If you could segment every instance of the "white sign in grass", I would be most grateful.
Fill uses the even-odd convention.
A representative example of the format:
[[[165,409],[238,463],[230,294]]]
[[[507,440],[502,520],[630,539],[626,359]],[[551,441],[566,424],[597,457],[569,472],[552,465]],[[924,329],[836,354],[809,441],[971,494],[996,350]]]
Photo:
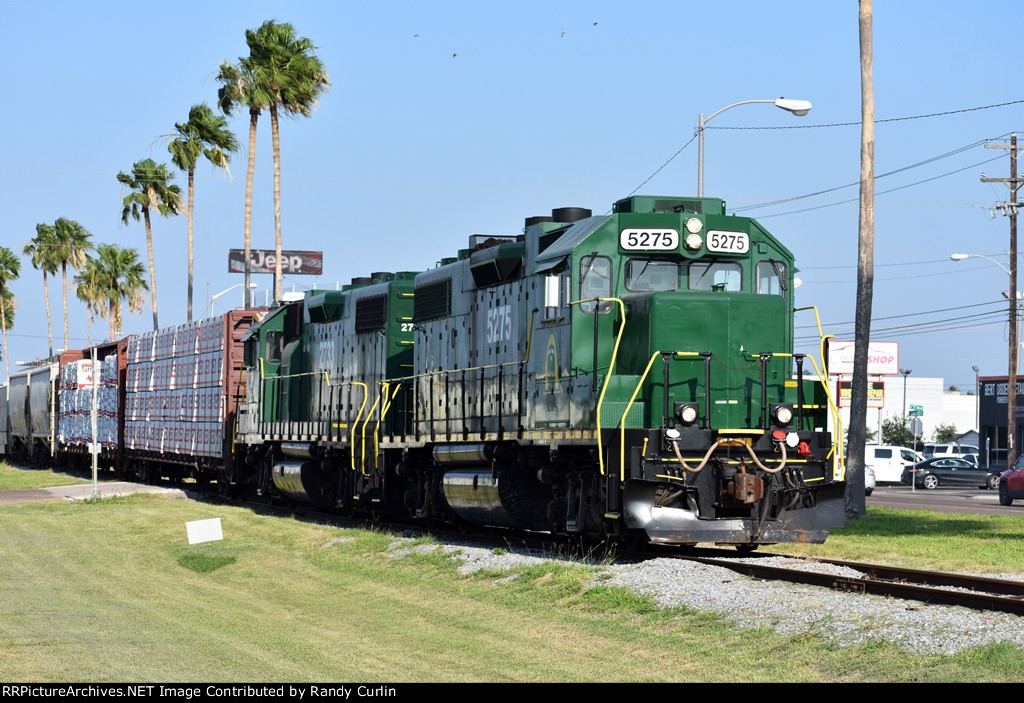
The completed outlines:
[[[193,544],[223,539],[221,520],[220,518],[209,519],[186,522],[186,526],[189,544]]]

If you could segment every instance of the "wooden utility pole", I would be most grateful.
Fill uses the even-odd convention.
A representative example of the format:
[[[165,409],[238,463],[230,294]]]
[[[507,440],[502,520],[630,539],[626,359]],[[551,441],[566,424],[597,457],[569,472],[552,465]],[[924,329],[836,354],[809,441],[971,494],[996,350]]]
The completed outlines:
[[[874,117],[872,28],[872,0],[860,0],[859,7],[860,56],[862,97],[861,165],[858,255],[858,280],[856,297],[854,363],[851,394],[850,426],[848,432],[848,454],[846,463],[844,504],[848,517],[866,516],[864,483],[865,473],[864,467],[867,412],[867,364],[873,291],[873,275]]]
[[[1002,182],[1008,185],[1011,201],[998,209],[1003,209],[1010,219],[1010,234],[1008,255],[1009,261],[1009,318],[1008,369],[1007,466],[1011,466],[1017,457],[1016,422],[1018,356],[1018,342],[1017,257],[1017,192],[1024,180],[1017,175],[1017,151],[1023,147],[1017,147],[1016,134],[1010,134],[1010,145],[985,144],[986,148],[1000,148],[1009,150],[1010,162],[1010,178],[989,178],[982,174],[981,182]]]

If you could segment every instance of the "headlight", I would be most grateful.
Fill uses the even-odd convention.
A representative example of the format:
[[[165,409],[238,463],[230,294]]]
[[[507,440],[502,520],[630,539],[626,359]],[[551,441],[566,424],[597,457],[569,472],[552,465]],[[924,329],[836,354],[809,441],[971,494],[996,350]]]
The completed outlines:
[[[698,407],[696,403],[677,403],[675,407],[675,414],[681,425],[688,426],[693,425],[699,417]]]
[[[702,221],[698,218],[694,217],[690,217],[687,221],[685,226],[688,232],[692,234],[696,234],[702,231],[703,225]]]
[[[702,237],[698,234],[694,233],[688,235],[685,240],[686,248],[692,251],[696,251],[700,249],[703,243]]]
[[[772,407],[770,412],[775,424],[782,427],[789,426],[793,418],[793,412],[792,407],[786,404],[777,404]]]

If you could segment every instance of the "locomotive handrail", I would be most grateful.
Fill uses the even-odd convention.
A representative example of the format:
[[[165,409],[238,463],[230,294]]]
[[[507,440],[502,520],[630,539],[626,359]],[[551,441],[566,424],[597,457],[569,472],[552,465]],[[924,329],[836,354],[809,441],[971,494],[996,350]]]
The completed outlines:
[[[666,354],[679,357],[699,357],[702,355],[698,352],[686,352],[680,351],[670,352],[656,351],[652,355],[629,400],[620,419],[619,429],[620,431],[620,481],[625,482],[625,460],[624,456],[625,440],[625,426],[626,418],[634,402],[655,361],[658,357]],[[667,398],[668,388],[662,390]],[[710,387],[704,390],[706,394],[710,394]]]
[[[811,309],[814,313],[819,336],[819,350],[822,360],[822,368],[826,373],[827,378],[827,367],[825,349],[826,340],[835,337],[835,335],[825,335],[822,328],[819,313],[817,307],[812,305],[798,308],[794,308],[794,312],[798,312]]]
[[[375,457],[379,451],[379,444],[380,430],[395,398],[402,386],[402,383],[397,383],[389,398],[387,395],[387,389],[390,384],[386,381],[382,381],[380,385],[384,386],[383,390],[384,402],[381,407],[381,410],[374,436],[374,452]],[[365,453],[363,457],[364,469],[365,467]]]
[[[369,420],[381,401],[382,396],[386,396],[387,390],[389,386],[389,382],[385,381],[380,383],[383,387],[381,392],[377,394],[377,398],[367,414],[366,418],[363,422],[363,430],[360,436],[360,446],[361,464],[360,471],[362,475],[366,476],[365,467],[365,433]],[[353,466],[353,471],[355,468],[354,461],[355,451],[352,452]]]
[[[624,456],[625,440],[625,426],[626,418],[640,390],[656,359],[663,354],[657,350],[652,355],[647,365],[636,386],[632,395],[627,403],[620,420],[620,481],[625,483],[625,460]],[[667,395],[669,389],[665,388],[662,392]]]
[[[603,401],[609,385],[609,381],[614,372],[619,347],[626,325],[626,317],[624,301],[618,298],[593,298],[569,302],[570,306],[586,302],[614,302],[618,304],[622,321],[618,331],[607,373],[598,400],[596,411],[596,428],[600,474],[604,476],[605,472],[602,439],[601,412]],[[594,371],[596,377],[596,363]],[[597,313],[595,309],[595,321]]]
[[[358,425],[360,418],[368,400],[368,387],[366,383],[357,381],[349,381],[333,382],[326,370],[320,371],[280,375],[282,374],[266,375],[264,371],[264,361],[261,357],[259,360],[260,380],[275,379],[281,379],[305,377],[310,377],[322,375],[328,387],[339,387],[347,385],[356,386],[360,386],[363,391],[363,397],[362,402],[355,418],[352,422],[353,429]],[[355,469],[353,451],[352,464],[352,469]],[[333,426],[329,429],[333,432]]]
[[[808,354],[807,357],[814,366],[824,390],[830,407],[834,414],[834,422],[836,429],[835,438],[833,441],[833,447],[829,454],[830,455],[835,452],[837,461],[843,468],[844,479],[845,477],[845,466],[843,462],[842,435],[842,420],[837,407],[833,399],[827,382],[823,380],[822,371],[812,355]]]
[[[408,381],[415,382],[421,380],[431,381],[434,376],[441,375],[447,376],[454,373],[459,373],[462,377],[459,383],[465,384],[465,373],[470,372],[483,371],[495,369],[501,370],[506,367],[519,367],[522,372],[526,359],[518,361],[502,362],[502,363],[457,369],[446,369],[434,371],[426,371],[422,373],[408,376],[394,377],[385,380],[389,382],[395,382],[402,383]],[[518,413],[522,413],[522,389],[520,383],[520,389],[517,395]],[[432,416],[426,421],[433,424]],[[448,385],[446,381],[443,385],[446,389]],[[464,416],[464,421],[470,416]],[[416,409],[420,409],[417,404]],[[499,410],[499,414],[504,411]]]

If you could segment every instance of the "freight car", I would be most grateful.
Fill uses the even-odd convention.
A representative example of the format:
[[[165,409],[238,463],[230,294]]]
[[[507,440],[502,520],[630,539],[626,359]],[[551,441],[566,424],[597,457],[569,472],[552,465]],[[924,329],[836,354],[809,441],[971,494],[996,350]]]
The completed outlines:
[[[216,483],[220,490],[356,512],[413,516],[427,523],[493,526],[592,538],[683,544],[712,542],[750,549],[769,542],[820,541],[844,522],[841,429],[828,392],[825,361],[793,352],[795,258],[785,246],[753,219],[727,215],[722,199],[633,195],[615,203],[607,216],[574,207],[527,219],[521,234],[471,237],[469,246],[424,272],[377,272],[335,290],[314,290],[265,311],[248,310],[118,341],[116,346],[118,435],[110,466],[151,481],[164,476]],[[58,364],[11,380],[11,442],[36,456],[71,454],[71,447],[30,434],[36,425],[13,411],[33,386],[59,396]]]

